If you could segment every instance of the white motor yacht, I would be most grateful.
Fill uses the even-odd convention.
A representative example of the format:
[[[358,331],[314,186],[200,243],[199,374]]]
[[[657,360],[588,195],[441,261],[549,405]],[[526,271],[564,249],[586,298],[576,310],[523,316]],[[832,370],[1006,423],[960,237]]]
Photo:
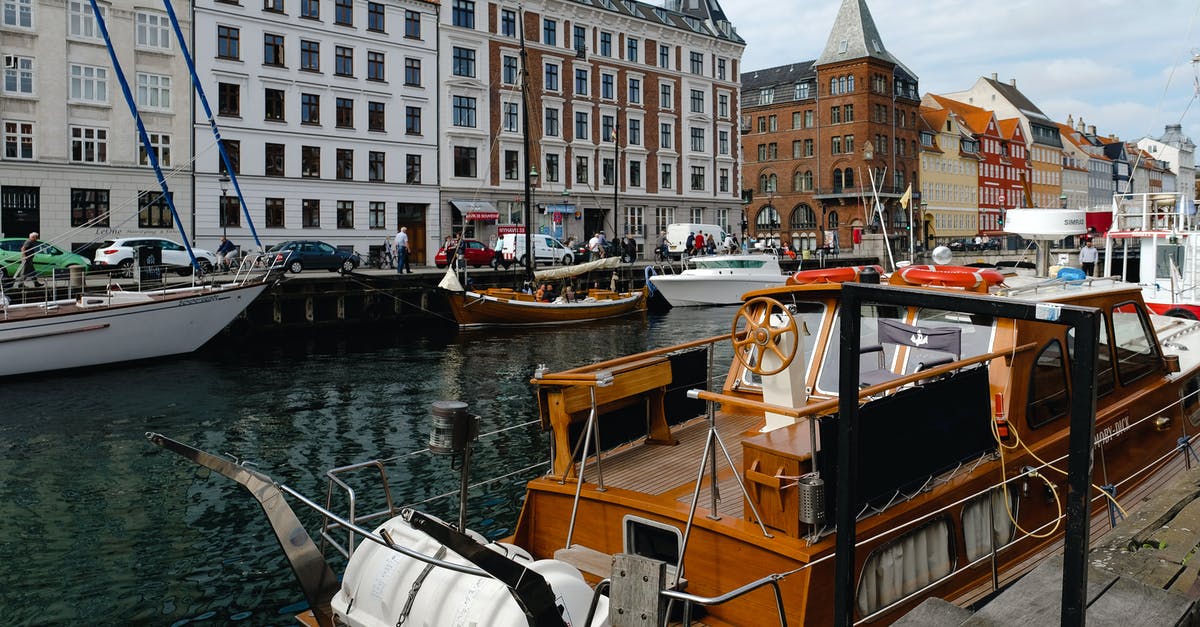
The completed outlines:
[[[659,290],[671,306],[733,305],[741,303],[743,294],[749,291],[783,285],[788,277],[782,273],[778,260],[774,255],[758,253],[691,257],[686,263],[685,268],[680,274],[664,274],[651,276],[647,279],[654,289]]]

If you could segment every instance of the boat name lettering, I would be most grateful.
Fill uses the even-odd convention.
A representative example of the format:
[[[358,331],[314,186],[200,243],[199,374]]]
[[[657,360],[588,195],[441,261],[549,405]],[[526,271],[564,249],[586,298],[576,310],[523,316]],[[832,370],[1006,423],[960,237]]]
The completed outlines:
[[[1126,416],[1114,423],[1106,427],[1095,434],[1094,441],[1094,446],[1099,446],[1106,443],[1110,440],[1125,432],[1130,427],[1130,418]]]
[[[1071,218],[1067,219],[1064,219],[1064,225],[1073,226],[1080,226],[1085,224],[1085,220],[1078,218]]]
[[[218,297],[214,295],[200,297],[190,298],[180,301],[180,306],[187,306],[205,303],[215,301]]]

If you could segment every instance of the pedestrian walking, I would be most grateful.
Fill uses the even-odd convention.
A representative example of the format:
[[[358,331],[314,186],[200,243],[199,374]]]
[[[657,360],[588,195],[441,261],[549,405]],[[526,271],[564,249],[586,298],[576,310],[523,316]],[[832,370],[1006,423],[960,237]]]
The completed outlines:
[[[408,273],[412,273],[408,258],[409,256],[409,237],[407,231],[407,227],[401,227],[395,237],[395,243],[397,258],[396,268],[397,274]]]
[[[44,285],[37,280],[37,273],[34,262],[34,256],[39,246],[39,232],[32,232],[20,248],[21,256],[21,266],[18,275],[18,286],[23,287],[27,281],[32,281],[35,287],[41,287]]]

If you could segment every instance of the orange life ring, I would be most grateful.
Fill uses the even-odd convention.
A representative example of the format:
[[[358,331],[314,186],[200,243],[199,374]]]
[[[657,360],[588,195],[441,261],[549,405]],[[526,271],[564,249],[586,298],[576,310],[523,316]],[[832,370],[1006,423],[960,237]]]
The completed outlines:
[[[954,287],[959,287],[975,290],[1002,283],[1004,278],[1000,272],[992,269],[961,266],[938,266],[918,265],[904,268],[898,272],[899,277],[906,283],[910,285],[920,285]]]
[[[882,267],[877,265],[867,265],[863,266],[850,266],[798,271],[786,280],[786,285],[802,285],[826,283],[854,282],[858,280],[860,273],[869,267],[882,275]]]

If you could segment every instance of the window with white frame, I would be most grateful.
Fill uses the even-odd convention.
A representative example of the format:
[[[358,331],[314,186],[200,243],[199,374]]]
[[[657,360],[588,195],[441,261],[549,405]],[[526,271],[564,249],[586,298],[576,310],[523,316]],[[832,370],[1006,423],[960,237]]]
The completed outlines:
[[[721,168],[719,172],[719,185],[718,192],[728,192],[730,180],[729,169],[725,168]]]
[[[6,95],[34,95],[34,58],[12,55],[4,55],[4,63],[3,90]]]
[[[672,163],[662,163],[660,167],[660,188],[665,191],[670,191],[674,189],[673,172]]]
[[[659,107],[665,110],[669,110],[673,108],[673,85],[666,83],[660,85],[660,102]]]
[[[724,155],[728,155],[730,150],[729,141],[729,132],[726,130],[718,130],[718,154]]]
[[[660,124],[660,147],[666,149],[674,149],[673,136],[673,125],[667,121]]]
[[[32,14],[33,0],[3,0],[0,15],[2,20],[1,24],[4,26],[27,29],[32,29]]]
[[[107,129],[94,127],[70,126],[71,142],[71,161],[86,163],[107,163]]]
[[[171,110],[171,76],[145,73],[138,72],[136,76],[137,90],[137,103],[140,109],[166,111]]]
[[[19,160],[30,160],[34,158],[34,126],[33,122],[17,121],[3,121],[4,159]]]
[[[519,108],[517,103],[513,102],[507,102],[503,104],[503,118],[502,122],[504,131],[515,132],[519,132],[518,119]]]
[[[141,48],[149,48],[159,50],[171,50],[171,41],[170,26],[168,18],[165,14],[138,11],[136,15],[136,45]]]
[[[728,118],[730,113],[729,106],[729,94],[718,94],[718,115],[722,118]]]
[[[697,90],[693,89],[690,96],[691,112],[696,113],[704,113],[704,92],[701,90]]]
[[[699,208],[695,207],[690,209],[690,221],[693,223],[703,223],[704,221],[703,212],[704,214],[704,208]]]
[[[705,129],[701,127],[691,127],[690,131],[691,137],[691,150],[694,152],[705,152]]]
[[[91,103],[104,104],[108,102],[107,85],[108,80],[106,68],[72,63],[69,67],[70,83],[70,99],[74,101]]]
[[[172,165],[171,153],[171,138],[170,134],[149,132],[147,134],[160,166],[169,167]],[[144,143],[140,141],[140,138],[136,138],[139,152],[139,164],[145,166],[151,165],[149,159]]]
[[[721,208],[719,209],[715,209],[716,221],[717,225],[722,227],[727,231],[731,231],[728,219],[728,214],[729,210],[725,208]]]
[[[706,187],[706,174],[704,166],[691,166],[691,189],[695,191],[703,191]]]
[[[674,223],[675,209],[674,207],[655,207],[655,228],[657,232],[661,232],[665,231],[668,225]]]
[[[624,232],[627,234],[640,235],[644,235],[644,207],[638,206],[629,206],[624,208]]]
[[[78,38],[91,39],[102,39],[91,4],[83,0],[71,0],[68,5],[69,36]],[[107,18],[107,12],[104,6],[98,5],[101,16]]]

